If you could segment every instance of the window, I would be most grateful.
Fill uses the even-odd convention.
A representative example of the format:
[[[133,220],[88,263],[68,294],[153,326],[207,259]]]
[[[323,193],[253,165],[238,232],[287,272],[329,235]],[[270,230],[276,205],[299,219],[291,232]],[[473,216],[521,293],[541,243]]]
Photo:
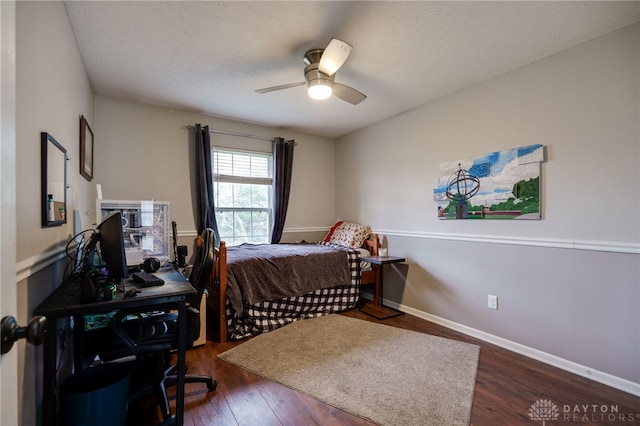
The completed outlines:
[[[269,243],[272,226],[272,188],[273,176],[272,155],[268,153],[260,153],[218,148],[212,148],[212,160],[216,219],[221,240],[225,241],[228,245],[236,245],[244,243]]]

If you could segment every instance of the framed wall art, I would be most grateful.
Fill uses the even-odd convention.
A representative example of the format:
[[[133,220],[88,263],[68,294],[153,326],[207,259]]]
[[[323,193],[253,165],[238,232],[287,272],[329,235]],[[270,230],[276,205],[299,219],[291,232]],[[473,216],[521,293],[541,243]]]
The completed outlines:
[[[85,118],[81,114],[80,119],[80,174],[88,180],[91,181],[93,177],[94,139],[94,134]]]
[[[489,153],[484,155],[452,161],[440,164],[437,186],[434,190],[434,200],[437,204],[438,219],[541,219],[540,190],[541,164],[544,160],[544,148],[541,144],[522,147]]]

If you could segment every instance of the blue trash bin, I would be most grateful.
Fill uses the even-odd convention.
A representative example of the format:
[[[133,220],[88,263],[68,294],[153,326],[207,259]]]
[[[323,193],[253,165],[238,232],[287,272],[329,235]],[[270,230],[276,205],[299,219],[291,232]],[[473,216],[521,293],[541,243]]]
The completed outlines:
[[[62,419],[65,426],[125,426],[127,420],[129,388],[131,373],[131,363],[107,363],[82,370],[66,378],[60,385],[60,397]]]

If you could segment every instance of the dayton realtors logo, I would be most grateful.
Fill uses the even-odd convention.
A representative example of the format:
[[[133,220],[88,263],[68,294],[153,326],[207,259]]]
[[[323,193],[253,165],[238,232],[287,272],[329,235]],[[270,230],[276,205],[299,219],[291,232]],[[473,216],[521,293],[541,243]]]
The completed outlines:
[[[638,422],[640,425],[640,413],[621,413],[617,404],[563,404],[561,413],[559,406],[547,399],[540,399],[530,406],[528,415],[530,419],[536,421],[542,421],[542,425],[545,426],[547,421],[554,421],[573,422],[601,424],[607,423],[616,424],[619,422]]]
[[[557,407],[554,403],[549,400],[544,399],[540,399],[530,406],[529,411],[529,416],[531,420],[542,421],[543,426],[545,426],[547,420],[557,420],[560,414]]]

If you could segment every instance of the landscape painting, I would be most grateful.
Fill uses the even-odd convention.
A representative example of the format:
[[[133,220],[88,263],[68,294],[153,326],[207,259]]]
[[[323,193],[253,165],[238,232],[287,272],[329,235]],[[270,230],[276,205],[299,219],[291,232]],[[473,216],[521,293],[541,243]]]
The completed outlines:
[[[544,160],[544,145],[531,145],[523,147],[494,152],[476,157],[452,161],[440,164],[437,185],[433,192],[434,200],[437,204],[437,214],[439,219],[541,219],[540,192],[541,164]]]

